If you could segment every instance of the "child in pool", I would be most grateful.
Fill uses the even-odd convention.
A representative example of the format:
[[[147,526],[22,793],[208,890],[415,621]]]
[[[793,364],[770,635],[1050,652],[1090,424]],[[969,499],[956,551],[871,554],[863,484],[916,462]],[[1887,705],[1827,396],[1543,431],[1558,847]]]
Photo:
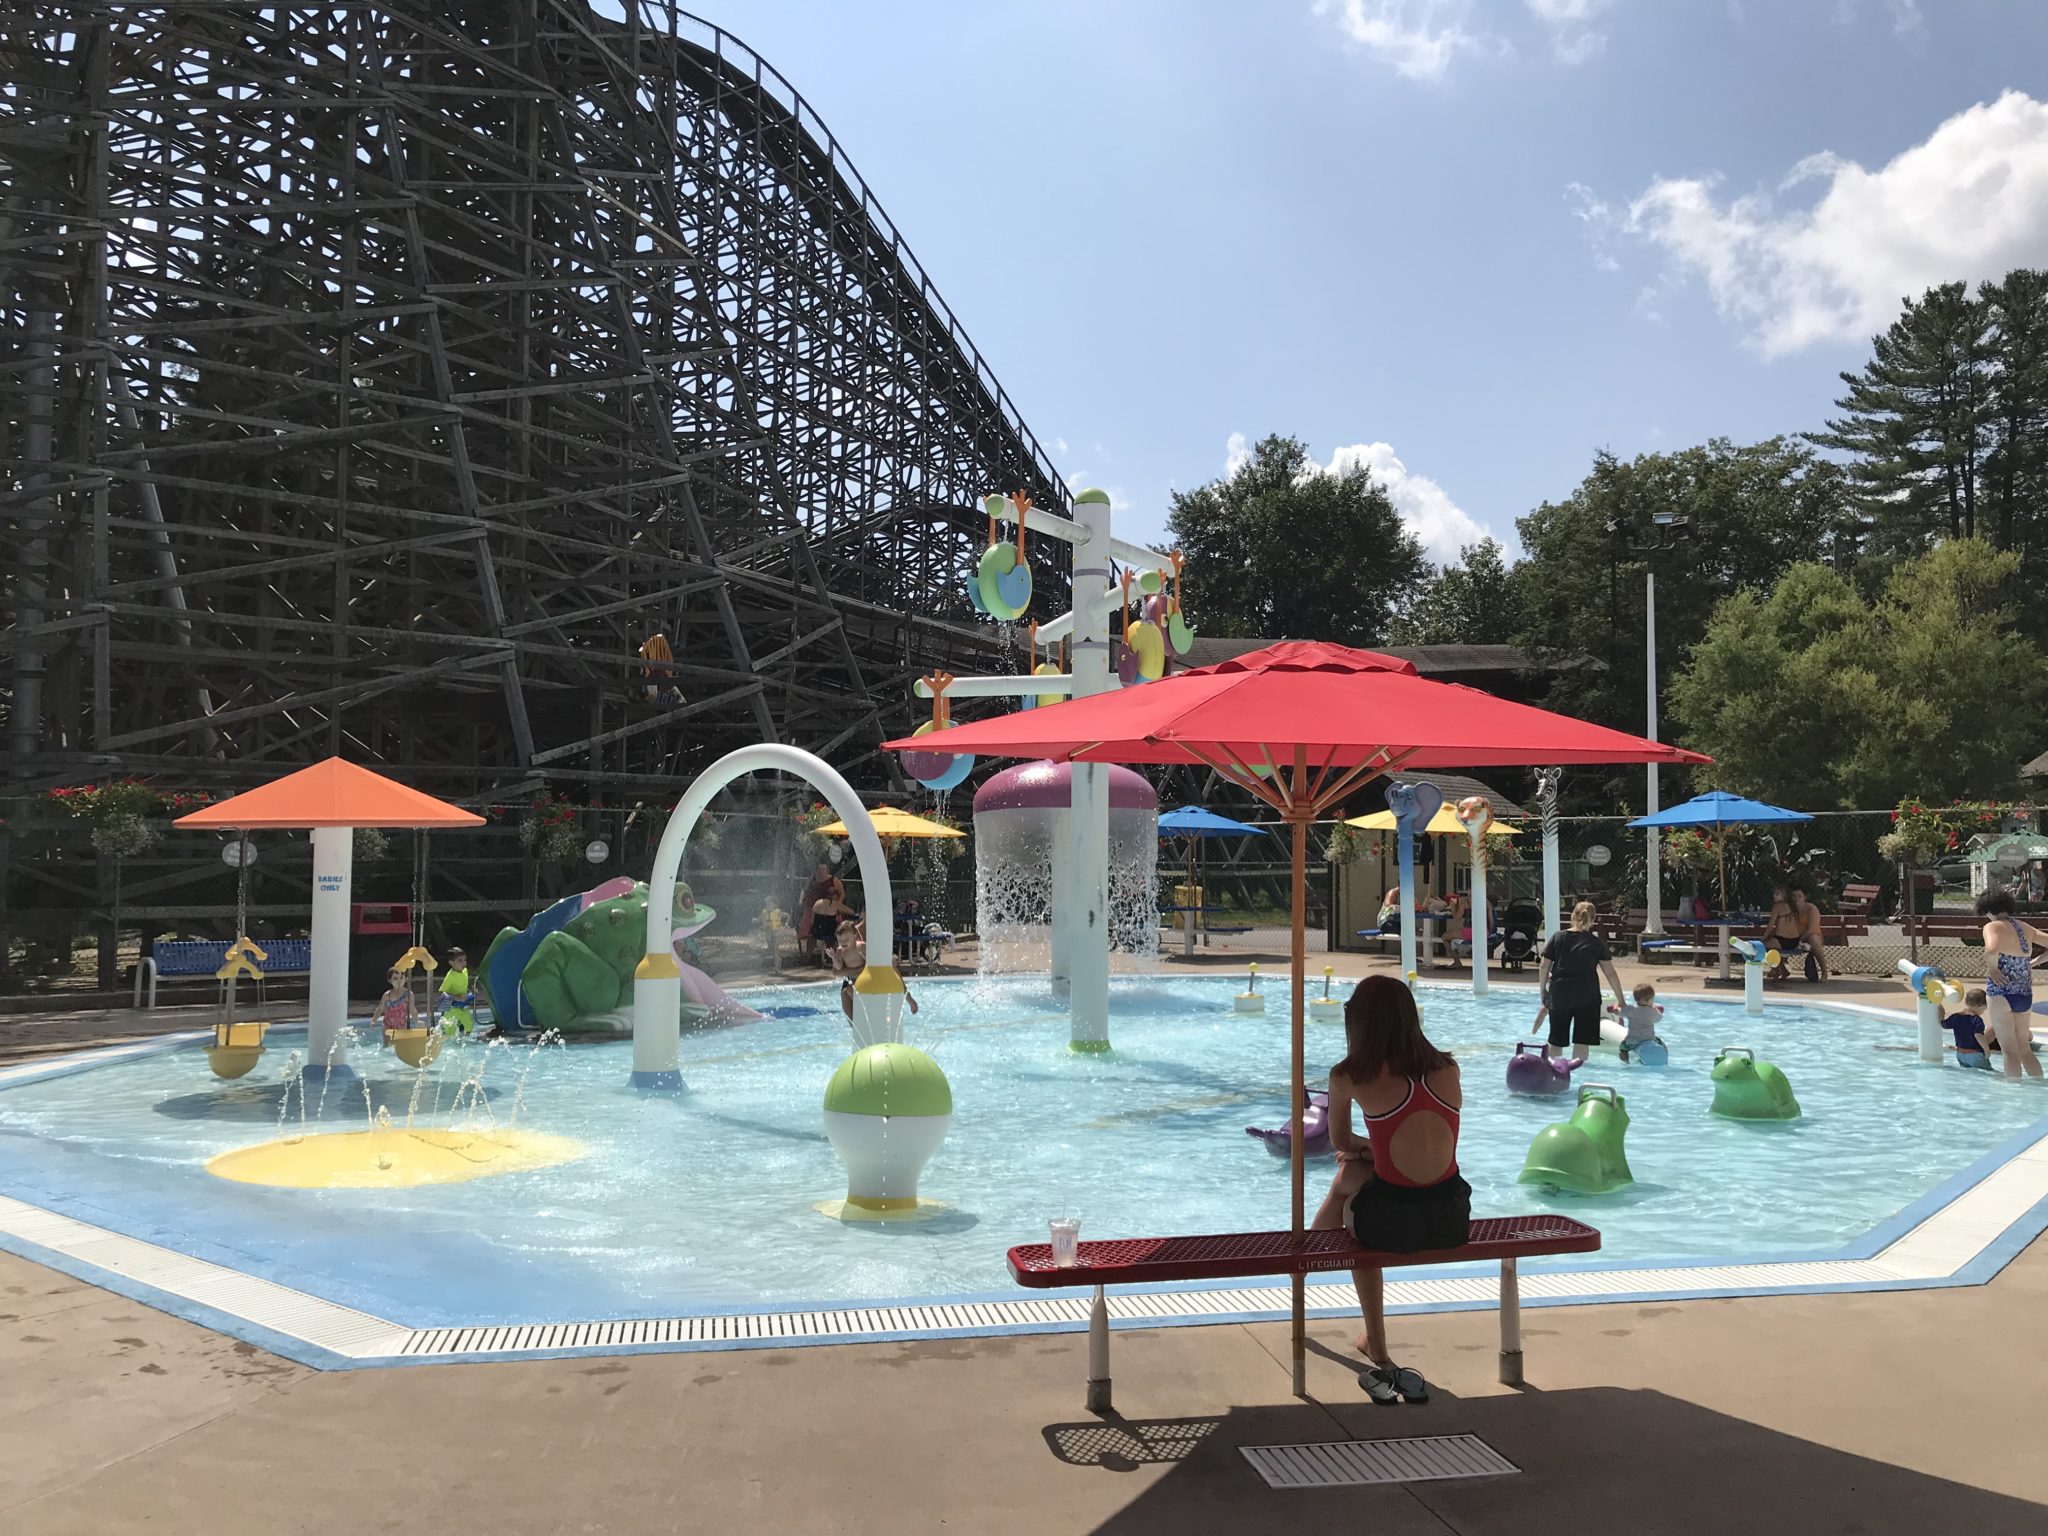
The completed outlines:
[[[413,1027],[414,998],[411,989],[400,971],[394,969],[387,974],[387,987],[377,1006],[377,1013],[381,1026],[383,1043],[389,1044],[391,1035],[396,1031]]]
[[[1643,982],[1633,989],[1633,1003],[1616,1009],[1628,1030],[1619,1048],[1621,1060],[1627,1064],[1642,1045],[1653,1042],[1661,1046],[1665,1044],[1655,1031],[1665,1011],[1656,1001],[1655,986]]]
[[[847,977],[841,980],[840,991],[840,1007],[847,1021],[851,1026],[854,1013],[855,983],[853,977]],[[905,999],[909,1013],[914,1016],[919,1012],[919,1005],[915,997],[906,986],[904,990]]]
[[[1986,1036],[1988,1027],[1982,1013],[1989,1001],[1984,988],[1970,988],[1964,996],[1964,1009],[1945,1013],[1941,1026],[1954,1034],[1957,1064],[1962,1067],[1990,1070]]]

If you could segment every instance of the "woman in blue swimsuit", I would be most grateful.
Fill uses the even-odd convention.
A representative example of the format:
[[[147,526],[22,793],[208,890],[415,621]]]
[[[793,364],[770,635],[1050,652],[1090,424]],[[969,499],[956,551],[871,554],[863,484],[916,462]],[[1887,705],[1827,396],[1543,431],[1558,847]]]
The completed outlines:
[[[1986,1020],[1999,1042],[2005,1077],[2017,1080],[2023,1073],[2040,1079],[2044,1072],[2032,1049],[2032,1011],[2031,952],[2033,939],[2048,943],[2048,935],[2015,918],[2013,897],[2001,887],[1991,887],[1975,903],[1977,914],[1985,918],[1983,937],[1988,966]]]

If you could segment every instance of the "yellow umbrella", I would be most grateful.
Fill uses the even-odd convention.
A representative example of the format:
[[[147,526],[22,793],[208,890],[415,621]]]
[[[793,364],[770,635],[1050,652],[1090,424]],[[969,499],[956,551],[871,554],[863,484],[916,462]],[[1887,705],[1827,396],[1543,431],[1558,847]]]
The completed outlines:
[[[869,814],[877,834],[884,838],[960,838],[966,836],[962,831],[890,806],[873,809]],[[848,836],[848,829],[843,821],[837,821],[818,829],[819,835],[842,837]]]
[[[1455,816],[1452,806],[1446,801],[1423,830],[1428,835],[1466,835],[1466,828]],[[1344,824],[1355,829],[1374,831],[1396,831],[1396,821],[1392,810],[1383,810],[1347,820]],[[1488,828],[1488,836],[1518,836],[1519,829],[1495,820]]]

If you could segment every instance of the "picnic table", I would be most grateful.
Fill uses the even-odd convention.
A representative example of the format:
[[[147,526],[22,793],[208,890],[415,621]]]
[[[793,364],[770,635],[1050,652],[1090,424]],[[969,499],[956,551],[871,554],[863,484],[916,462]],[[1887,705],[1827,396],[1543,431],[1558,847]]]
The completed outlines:
[[[1201,920],[1212,914],[1228,915],[1233,909],[1217,905],[1169,905],[1158,909],[1165,913],[1187,914],[1192,920],[1183,924],[1183,956],[1192,956],[1195,946],[1194,941],[1198,928],[1203,937],[1203,945],[1208,946],[1208,935],[1212,932],[1235,934],[1249,931],[1249,925],[1218,926]]]
[[[1733,978],[1730,966],[1731,946],[1731,929],[1738,927],[1761,927],[1765,919],[1761,915],[1749,912],[1724,912],[1674,919],[1671,926],[1695,931],[1702,939],[1707,928],[1715,929],[1719,981],[1730,982]]]
[[[1437,968],[1436,949],[1442,930],[1450,923],[1450,913],[1417,912],[1410,916],[1415,923],[1418,942],[1418,965],[1427,968]],[[1398,930],[1389,931],[1381,928],[1358,929],[1355,936],[1379,938],[1397,937]]]

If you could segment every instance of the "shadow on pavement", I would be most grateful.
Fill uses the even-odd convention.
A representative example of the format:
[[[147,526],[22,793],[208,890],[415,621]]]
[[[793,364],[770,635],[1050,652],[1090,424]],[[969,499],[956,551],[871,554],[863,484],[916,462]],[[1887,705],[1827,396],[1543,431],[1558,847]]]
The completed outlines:
[[[1364,1401],[1235,1407],[1215,1417],[1130,1421],[1113,1415],[1044,1429],[1048,1450],[1078,1476],[1125,1475],[1155,1464],[1168,1469],[1114,1516],[1092,1529],[1103,1536],[1193,1535],[1324,1529],[1527,1536],[1606,1529],[1727,1536],[1754,1531],[1788,1531],[1800,1536],[1910,1536],[1967,1531],[1973,1536],[2038,1536],[2048,1529],[2048,1507],[1840,1450],[1652,1391],[1596,1388],[1461,1400],[1437,1391],[1427,1406],[1376,1407]],[[1239,1451],[1247,1445],[1475,1434],[1521,1468],[1519,1474],[1421,1483],[1300,1490],[1270,1490]]]

